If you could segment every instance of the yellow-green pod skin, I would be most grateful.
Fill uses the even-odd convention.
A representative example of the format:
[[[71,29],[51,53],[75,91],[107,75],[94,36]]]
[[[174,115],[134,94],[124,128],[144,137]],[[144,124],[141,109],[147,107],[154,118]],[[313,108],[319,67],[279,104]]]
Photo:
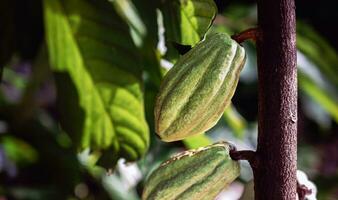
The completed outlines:
[[[149,177],[146,182],[142,197],[142,200],[213,200],[219,193],[239,176],[240,170],[238,162],[231,159],[229,155],[230,146],[227,142],[222,142],[194,150],[186,151],[175,156],[161,164]]]
[[[239,79],[239,74],[242,69],[245,62],[245,52],[243,47],[233,40],[228,35],[221,33],[217,33],[209,36],[203,41],[199,43],[193,48],[179,59],[175,65],[167,73],[162,82],[155,106],[155,130],[162,140],[168,142],[180,140],[196,134],[202,133],[214,126],[222,115],[225,109],[229,104],[234,93]]]

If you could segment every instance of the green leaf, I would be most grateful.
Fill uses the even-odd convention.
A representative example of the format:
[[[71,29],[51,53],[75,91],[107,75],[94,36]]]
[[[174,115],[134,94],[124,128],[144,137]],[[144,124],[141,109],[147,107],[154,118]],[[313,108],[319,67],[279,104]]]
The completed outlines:
[[[183,140],[184,145],[189,149],[195,149],[201,147],[207,146],[212,144],[212,141],[204,134],[198,134],[200,135],[195,135],[187,138]]]
[[[15,163],[20,165],[29,164],[35,162],[38,158],[38,153],[32,146],[28,144],[24,141],[14,137],[10,136],[5,136],[1,138],[0,143],[0,144],[11,161],[14,161]]]
[[[131,0],[115,0],[111,2],[114,6],[117,12],[126,22],[129,26],[131,30],[131,34],[135,42],[138,46],[141,46],[146,34],[146,28],[139,15],[134,5]]]
[[[233,105],[234,104],[230,104],[226,109],[223,115],[223,117],[225,121],[230,128],[235,134],[235,136],[239,138],[243,138],[245,129],[246,129],[247,123],[245,119],[238,113],[236,109]]]
[[[221,29],[223,33],[224,31],[230,35],[241,32],[241,31],[245,30],[255,24],[257,24],[257,8],[255,4],[244,4],[239,2],[237,3],[231,3],[227,6],[225,8],[219,16],[217,22],[214,24],[218,27],[215,29]]]
[[[297,48],[305,55],[315,64],[316,64],[321,72],[338,88],[338,72],[337,68],[338,62],[338,58],[337,53],[333,47],[323,38],[311,27],[303,23],[299,22],[297,25]]]
[[[160,70],[160,57],[156,49],[157,44],[158,40],[157,35],[157,22],[156,7],[154,0],[152,0],[145,5],[144,3],[139,1],[125,0],[115,0],[111,1],[114,7],[117,12],[121,17],[128,25],[132,36],[134,41],[139,49],[140,49],[139,53],[142,59],[141,62],[144,67],[144,70],[152,81],[156,84],[160,84],[161,75]]]
[[[338,101],[334,97],[330,95],[330,93],[323,88],[320,87],[317,83],[304,73],[300,72],[298,74],[299,86],[301,90],[309,96],[315,101],[327,112],[332,116],[334,120],[338,123]]]
[[[151,40],[155,43],[155,46],[157,44],[158,36],[158,14],[159,10],[158,9],[160,1],[156,0],[147,0],[146,3],[144,1],[136,0],[131,0],[137,11],[138,15],[142,20],[143,23],[146,27],[146,31],[147,37],[152,39]],[[148,38],[145,44],[149,42],[150,42]]]
[[[213,0],[165,0],[161,8],[162,9],[167,40],[181,44],[186,45],[194,45],[199,42],[211,25],[214,18],[217,12],[217,7]]]
[[[99,164],[106,166],[114,164],[118,158],[123,157],[130,161],[135,160],[142,156],[148,148],[149,142],[148,127],[145,120],[144,111],[141,75],[142,71],[134,44],[129,34],[128,27],[116,13],[111,5],[107,1],[99,0],[44,0],[45,22],[51,65],[55,75],[62,127],[72,138],[80,151],[89,147],[91,151],[103,152]]]

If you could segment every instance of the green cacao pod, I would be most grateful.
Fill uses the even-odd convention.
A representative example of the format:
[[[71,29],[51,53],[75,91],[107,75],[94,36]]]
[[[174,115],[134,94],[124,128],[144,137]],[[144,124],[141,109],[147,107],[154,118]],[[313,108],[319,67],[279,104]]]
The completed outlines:
[[[212,145],[194,150],[190,150],[176,155],[163,163],[151,174],[147,180],[142,196],[142,200],[212,200],[227,186],[239,176],[240,170],[238,162],[231,159],[229,155],[230,145],[225,142],[220,142]]]
[[[203,41],[199,43],[193,48],[179,59],[172,69],[168,71],[161,84],[160,91],[157,97],[155,105],[155,126],[156,132],[163,140],[168,142],[181,140],[189,136],[201,133],[209,129],[214,126],[222,115],[226,107],[230,102],[233,95],[239,79],[239,74],[242,69],[245,62],[245,51],[237,42],[231,39],[227,34],[217,33],[209,36]]]

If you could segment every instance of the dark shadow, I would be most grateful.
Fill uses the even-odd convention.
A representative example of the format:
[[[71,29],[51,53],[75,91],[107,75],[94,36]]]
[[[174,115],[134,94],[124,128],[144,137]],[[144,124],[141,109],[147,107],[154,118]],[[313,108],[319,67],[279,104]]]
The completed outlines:
[[[76,146],[78,146],[81,141],[81,137],[83,132],[84,127],[84,123],[86,114],[82,107],[81,109],[79,95],[76,88],[75,84],[68,73],[55,72],[54,75],[56,84],[57,98],[56,102],[58,110],[57,114],[61,124],[62,128],[69,134]]]

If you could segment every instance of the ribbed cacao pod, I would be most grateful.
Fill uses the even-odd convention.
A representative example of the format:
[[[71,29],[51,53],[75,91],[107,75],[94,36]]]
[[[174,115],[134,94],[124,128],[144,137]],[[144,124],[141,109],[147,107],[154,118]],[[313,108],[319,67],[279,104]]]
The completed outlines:
[[[238,162],[231,159],[229,155],[230,145],[225,142],[220,142],[212,145],[194,150],[186,151],[175,156],[161,164],[149,177],[146,182],[142,197],[142,200],[213,200],[219,193],[239,176],[240,170]]]
[[[166,74],[161,84],[160,91],[157,97],[155,107],[155,126],[156,132],[163,140],[168,142],[181,140],[189,136],[201,133],[209,129],[214,126],[222,115],[227,105],[229,104],[234,93],[239,79],[239,74],[242,69],[245,62],[245,51],[237,42],[231,39],[227,34],[217,33],[209,36],[203,41],[199,43],[193,48],[179,59],[175,65]]]

